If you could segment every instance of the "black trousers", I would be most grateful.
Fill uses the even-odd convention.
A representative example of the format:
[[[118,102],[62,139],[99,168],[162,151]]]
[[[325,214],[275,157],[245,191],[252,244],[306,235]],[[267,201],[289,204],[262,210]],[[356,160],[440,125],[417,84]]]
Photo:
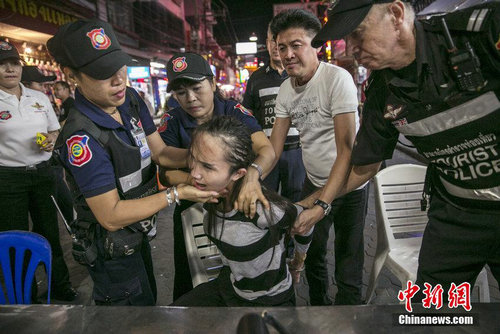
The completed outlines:
[[[295,306],[296,302],[294,289],[292,284],[289,290],[275,296],[268,296],[265,304],[261,302],[247,300],[237,295],[233,288],[229,276],[231,270],[227,267],[223,267],[218,278],[208,282],[199,285],[173,302],[170,306],[186,306],[233,307],[245,307],[288,306]]]
[[[433,287],[437,284],[441,284],[443,288],[443,300],[447,297],[451,283],[458,285],[464,282],[469,282],[472,288],[479,273],[486,263],[488,264],[495,279],[500,283],[500,214],[472,213],[457,208],[441,199],[437,195],[433,195],[430,204],[428,215],[429,221],[423,236],[422,244],[419,256],[419,266],[417,274],[417,284],[423,289],[423,283],[429,283]],[[412,300],[417,303],[421,301],[417,299]]]
[[[326,260],[327,247],[330,229],[333,223],[335,231],[334,251],[335,261],[335,278],[338,289],[335,299],[335,305],[353,305],[362,303],[362,278],[364,258],[364,241],[363,237],[364,221],[366,213],[367,191],[366,187],[362,189],[353,191],[333,201],[331,213],[316,224],[313,234],[313,238],[309,248],[305,262],[306,276],[309,286],[310,305],[331,305],[332,303],[328,296],[329,281]],[[310,180],[306,177],[303,194],[305,197],[316,189]]]
[[[24,170],[16,168],[0,167],[0,231],[17,230],[29,230],[29,214],[33,223],[33,232],[40,234],[48,240],[52,249],[52,291],[63,290],[70,286],[68,269],[63,256],[63,252],[60,244],[58,223],[56,211],[55,207],[50,197],[51,194],[54,194],[55,178],[51,165],[34,170]]]
[[[302,159],[302,152],[301,148],[295,148],[297,149],[284,150],[277,164],[270,173],[263,181],[263,184],[269,189],[277,192],[281,183],[281,195],[286,198],[290,199],[292,202],[296,202],[300,200],[304,181],[306,175]]]
[[[115,259],[111,259],[105,254],[104,247],[105,231],[101,226],[97,226],[96,231],[96,242],[98,253],[98,257],[93,267],[87,267],[90,275],[94,283],[93,296],[96,305],[117,306],[117,305],[152,306],[156,305],[157,291],[156,282],[154,276],[151,249],[146,235],[143,236],[143,240],[140,252],[136,252],[131,255],[120,257]]]

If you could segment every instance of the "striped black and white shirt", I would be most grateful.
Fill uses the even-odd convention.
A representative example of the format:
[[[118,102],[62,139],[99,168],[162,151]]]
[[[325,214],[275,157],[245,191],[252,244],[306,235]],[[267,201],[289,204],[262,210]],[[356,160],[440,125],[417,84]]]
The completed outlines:
[[[283,299],[287,299],[293,291],[292,280],[286,262],[286,248],[284,242],[284,237],[287,230],[293,223],[296,217],[295,212],[286,212],[271,203],[272,220],[269,213],[265,214],[262,205],[258,202],[256,214],[253,219],[245,217],[243,213],[235,210],[225,213],[216,211],[215,229],[208,232],[208,214],[205,214],[204,226],[205,232],[210,239],[218,248],[221,254],[223,265],[230,268],[230,281],[236,294],[243,299],[268,304],[279,304]],[[296,236],[294,240],[296,250],[305,253],[309,246],[312,236],[312,229],[304,236]],[[277,244],[272,242],[270,229],[277,229],[279,233],[279,240]],[[299,212],[303,209],[298,207]]]

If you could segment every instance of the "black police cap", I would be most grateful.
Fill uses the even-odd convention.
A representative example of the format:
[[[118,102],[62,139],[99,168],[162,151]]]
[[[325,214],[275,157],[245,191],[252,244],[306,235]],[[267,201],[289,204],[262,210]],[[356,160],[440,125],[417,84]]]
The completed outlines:
[[[389,3],[395,0],[338,0],[338,3],[332,8],[328,10],[328,21],[313,39],[311,43],[312,47],[319,47],[329,40],[335,40],[343,38],[357,28],[367,15],[373,4]]]
[[[50,82],[56,80],[57,77],[55,75],[47,76],[41,73],[37,66],[24,66],[22,70],[22,74],[21,81],[24,82],[39,82],[37,83]]]
[[[122,50],[115,34],[110,24],[95,18],[80,20],[66,24],[60,27],[55,36],[48,40],[47,45],[49,52],[60,65],[69,67],[82,72],[95,79],[103,80],[110,77],[125,65],[132,64],[132,58]]]
[[[171,91],[171,86],[174,81],[182,78],[200,82],[209,77],[213,77],[214,75],[208,62],[201,56],[195,53],[191,53],[178,53],[173,55],[167,63],[167,76],[169,83],[166,91]]]
[[[11,44],[5,41],[0,41],[0,61],[2,61],[6,59],[20,59],[19,53],[18,52],[16,48]]]

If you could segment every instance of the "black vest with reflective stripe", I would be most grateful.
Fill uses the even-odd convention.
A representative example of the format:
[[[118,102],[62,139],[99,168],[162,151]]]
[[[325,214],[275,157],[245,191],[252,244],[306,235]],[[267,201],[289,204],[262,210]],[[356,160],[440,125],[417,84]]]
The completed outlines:
[[[388,70],[376,71],[383,76],[388,89],[384,110],[384,119],[392,123],[396,129],[410,140],[421,154],[431,162],[432,184],[434,190],[451,203],[463,208],[491,210],[495,212],[500,212],[500,58],[493,52],[491,40],[486,32],[472,32],[452,30],[451,34],[458,47],[463,47],[464,41],[469,41],[480,58],[482,72],[488,83],[482,90],[475,92],[459,91],[449,69],[447,49],[442,34],[424,23],[423,27],[416,24],[417,32],[417,50],[425,44],[425,51],[428,62],[417,63],[418,78],[416,83],[399,78],[396,72]],[[500,8],[496,8],[494,14],[489,17],[490,20],[500,17]],[[484,26],[489,23],[485,19]]]
[[[93,122],[86,116],[74,108],[70,112],[67,120],[56,142],[56,150],[65,149],[66,140],[77,131],[84,131],[94,138],[109,154],[113,165],[117,190],[121,199],[132,199],[145,197],[157,193],[158,189],[156,177],[156,166],[152,161],[150,156],[144,159],[141,158],[140,148],[136,146],[132,146],[122,141],[112,129],[101,127]],[[68,169],[65,169],[68,171],[67,175],[68,183],[72,191],[75,202],[75,209],[80,219],[97,223],[97,220],[88,206],[76,183]],[[147,232],[155,225],[156,214],[142,221],[128,226],[133,230]],[[127,94],[131,102],[130,111],[134,119],[139,120],[138,111],[138,104],[133,95],[127,91]]]

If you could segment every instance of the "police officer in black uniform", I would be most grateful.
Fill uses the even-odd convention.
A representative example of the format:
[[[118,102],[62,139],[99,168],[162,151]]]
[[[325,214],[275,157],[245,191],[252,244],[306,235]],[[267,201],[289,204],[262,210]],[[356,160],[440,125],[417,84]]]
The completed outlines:
[[[352,168],[345,190],[338,189],[336,196],[354,188],[372,177],[378,170],[381,160],[390,159],[400,133],[406,136],[430,162],[422,204],[422,209],[429,205],[429,218],[420,253],[417,283],[422,290],[425,282],[432,285],[441,284],[446,292],[452,283],[468,282],[472,285],[484,265],[488,264],[498,282],[500,277],[500,120],[500,3],[496,1],[437,1],[419,13],[417,21],[411,4],[398,0],[342,0],[330,10],[328,23],[315,38],[315,46],[319,46],[328,39],[339,39],[344,37],[358,62],[373,70],[368,84],[361,128],[357,136],[352,156]]]
[[[176,162],[168,159],[168,150],[158,133],[146,106],[133,89],[126,87],[126,65],[132,59],[122,51],[111,27],[108,23],[95,19],[81,20],[64,25],[46,44],[50,53],[61,66],[66,76],[76,82],[75,107],[70,112],[56,144],[56,149],[60,156],[60,160],[68,172],[68,180],[74,193],[77,220],[71,223],[73,235],[73,256],[81,263],[86,265],[94,282],[93,297],[97,305],[154,305],[156,301],[156,286],[147,234],[154,230],[157,211],[182,199],[206,202],[212,200],[217,193],[200,191],[193,187],[180,185],[158,193],[155,161],[170,167],[176,167]]]

